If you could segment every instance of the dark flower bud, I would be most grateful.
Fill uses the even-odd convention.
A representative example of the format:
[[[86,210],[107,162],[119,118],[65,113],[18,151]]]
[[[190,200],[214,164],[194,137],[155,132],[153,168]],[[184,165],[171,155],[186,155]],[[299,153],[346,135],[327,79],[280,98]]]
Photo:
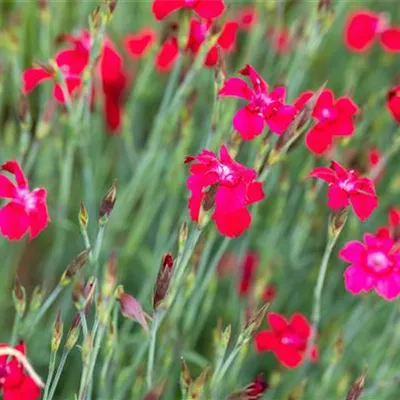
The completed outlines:
[[[81,202],[78,216],[79,222],[81,229],[85,229],[86,230],[88,225],[89,219],[88,212],[83,202]]]
[[[171,252],[163,255],[161,262],[154,289],[153,298],[153,309],[156,310],[157,308],[164,299],[167,293],[169,286],[170,281],[172,274],[174,261]]]
[[[99,220],[100,224],[104,224],[107,222],[110,215],[114,207],[116,199],[117,191],[116,181],[114,181],[111,187],[106,194],[103,199],[101,203],[99,214]]]
[[[76,314],[69,330],[67,336],[65,345],[65,349],[68,351],[72,349],[75,345],[79,337],[80,333],[80,322],[81,324],[79,312],[78,314]]]
[[[73,260],[68,266],[64,272],[60,280],[59,284],[62,286],[67,286],[71,281],[72,277],[73,277],[82,270],[86,263],[88,259],[91,249],[86,249],[77,255]]]
[[[19,279],[16,275],[13,292],[13,298],[14,304],[16,311],[21,318],[24,314],[26,309],[26,293],[25,289],[21,284]]]
[[[57,352],[60,346],[63,334],[63,323],[61,319],[61,315],[59,310],[57,316],[52,328],[51,349],[53,353]]]
[[[350,388],[350,389],[347,395],[346,400],[358,400],[360,397],[365,385],[365,381],[367,370],[366,368],[363,373],[357,378]]]

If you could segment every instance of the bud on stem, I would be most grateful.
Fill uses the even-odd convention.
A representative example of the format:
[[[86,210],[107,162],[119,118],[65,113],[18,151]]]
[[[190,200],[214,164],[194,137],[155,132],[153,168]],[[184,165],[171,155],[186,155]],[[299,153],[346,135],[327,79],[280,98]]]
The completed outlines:
[[[77,255],[73,260],[68,266],[64,272],[60,280],[60,285],[63,286],[67,286],[75,275],[82,270],[86,263],[88,259],[91,249],[86,249]]]
[[[18,276],[16,276],[14,286],[13,293],[13,297],[14,305],[17,313],[21,318],[24,314],[26,309],[26,293],[25,289],[21,284],[19,280]]]
[[[63,334],[63,323],[61,319],[61,316],[60,311],[58,311],[56,319],[53,325],[52,331],[51,348],[52,353],[56,353],[59,349]]]
[[[117,186],[116,181],[114,181],[110,189],[108,190],[101,203],[99,214],[99,222],[102,226],[106,224],[113,209],[116,201],[117,190]]]

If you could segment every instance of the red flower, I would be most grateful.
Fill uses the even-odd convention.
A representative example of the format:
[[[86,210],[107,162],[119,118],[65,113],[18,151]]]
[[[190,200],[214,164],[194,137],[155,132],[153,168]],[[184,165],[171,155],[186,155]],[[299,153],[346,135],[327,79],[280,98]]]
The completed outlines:
[[[239,78],[230,78],[225,81],[223,86],[219,92],[219,96],[229,96],[238,97],[247,100],[249,103],[238,111],[233,120],[233,126],[241,135],[244,140],[251,140],[262,133],[265,123],[271,131],[280,134],[285,131],[293,119],[297,111],[295,107],[291,105],[285,105],[284,102],[286,91],[285,87],[277,87],[268,94],[268,85],[251,65],[245,65],[247,66],[239,72],[244,76],[248,76],[252,84],[253,89],[243,80]]]
[[[383,14],[378,14],[368,10],[357,10],[348,17],[344,33],[344,42],[349,49],[355,52],[362,52],[368,50],[372,45],[375,39],[379,39],[382,46],[387,52],[400,52],[400,27],[389,27]]]
[[[268,303],[273,301],[276,297],[277,290],[275,286],[271,284],[270,283],[265,289],[262,295],[262,298],[264,302]]]
[[[370,174],[375,172],[375,168],[381,168],[380,164],[382,160],[382,155],[381,151],[377,148],[373,147],[368,150],[368,169]],[[380,180],[383,175],[383,169],[374,180],[376,184],[379,180]]]
[[[7,362],[8,356],[6,355],[0,357],[0,386],[4,400],[36,400],[40,398],[41,393],[41,389],[33,380],[30,376],[25,374],[23,366],[14,358]],[[26,348],[24,342],[23,341],[14,348],[25,355],[26,353]],[[1,343],[0,348],[8,347],[8,344]]]
[[[277,54],[283,54],[288,53],[291,47],[292,43],[289,30],[285,28],[281,29],[273,29],[269,30],[267,36],[272,42],[274,47]]]
[[[145,55],[156,40],[156,33],[154,29],[150,28],[144,27],[140,32],[131,34],[125,36],[124,41],[124,46],[129,56],[135,59],[139,59]]]
[[[173,66],[177,59],[179,55],[178,40],[176,36],[172,36],[163,43],[155,57],[155,65],[156,69],[160,72],[166,72],[170,70]]]
[[[388,109],[395,121],[399,122],[400,124],[400,85],[391,89],[388,93],[387,98],[387,102],[386,104]]]
[[[398,240],[400,236],[400,209],[399,209],[395,207],[391,207],[389,210],[388,215],[388,226],[384,226],[378,229],[376,235],[378,237],[383,239],[386,238],[391,238],[395,240]]]
[[[311,327],[306,318],[301,313],[295,313],[288,322],[285,317],[277,313],[269,313],[267,317],[269,324],[273,330],[269,331],[265,330],[259,332],[255,337],[255,347],[258,352],[270,351],[274,352],[279,361],[287,368],[296,368],[304,361],[307,351],[307,343],[311,335]],[[310,351],[313,362],[317,359],[317,349]]]
[[[259,374],[245,389],[246,398],[245,396],[244,399],[252,400],[256,400],[261,399],[263,395],[267,390],[269,386],[263,374]]]
[[[188,204],[192,221],[199,222],[200,207],[206,201],[208,210],[215,203],[215,207],[212,217],[220,233],[229,237],[236,237],[243,233],[251,225],[251,215],[246,207],[265,198],[262,183],[255,180],[257,175],[255,171],[240,164],[231,158],[224,144],[220,150],[220,159],[212,151],[204,150],[197,156],[190,156],[186,157],[185,163],[198,161],[190,166],[190,175],[187,184],[191,194]]]
[[[400,254],[394,240],[390,238],[385,238],[372,235],[368,233],[364,235],[364,243],[353,241],[348,242],[340,252],[339,257],[343,260],[352,264],[345,270],[344,277],[346,290],[355,295],[364,292],[368,292],[374,289],[377,294],[389,301],[393,300],[400,295]]]
[[[257,22],[257,13],[255,8],[253,7],[246,7],[237,11],[236,16],[236,21],[237,21],[239,25],[239,29],[245,31],[249,31]]]
[[[359,178],[357,172],[353,170],[348,171],[336,161],[332,161],[330,168],[324,167],[316,167],[309,175],[322,180],[329,184],[328,193],[328,207],[335,209],[346,207],[351,203],[355,213],[359,219],[363,221],[367,219],[378,205],[378,199],[375,193],[375,189],[373,181],[368,178]]]
[[[254,274],[259,262],[259,254],[252,252],[248,252],[245,257],[241,266],[240,274],[241,273],[238,289],[238,294],[241,296],[247,296],[249,292],[253,282]]]
[[[316,155],[322,155],[332,148],[334,137],[351,136],[354,132],[355,128],[353,120],[353,116],[358,112],[359,108],[349,97],[341,97],[335,100],[333,92],[326,88],[321,94],[317,100],[312,115],[317,122],[306,135],[306,146]],[[294,103],[297,109],[301,109],[307,101],[311,98],[314,93],[309,90],[300,95],[298,99]]]
[[[191,9],[195,12],[200,16],[206,19],[213,19],[218,17],[222,14],[225,9],[224,0],[154,0],[152,6],[152,11],[156,19],[159,20],[163,19],[167,16],[173,12],[183,8]]]
[[[56,65],[65,82],[67,92],[69,96],[72,96],[75,92],[81,88],[82,82],[81,76],[89,61],[89,56],[77,51],[68,49],[58,52],[55,58]],[[24,71],[22,76],[23,84],[22,90],[24,94],[28,94],[44,81],[54,79],[55,71],[51,71],[49,68],[40,66],[41,67],[30,68]],[[64,93],[59,83],[55,83],[53,91],[53,95],[56,100],[62,104],[65,103]]]
[[[206,57],[205,66],[212,67],[216,65],[218,61],[218,47],[226,52],[229,52],[233,50],[235,45],[238,28],[238,23],[235,21],[227,21],[224,25],[218,38],[217,44],[210,49]],[[187,49],[197,56],[199,49],[206,38],[208,33],[211,28],[211,21],[200,21],[193,18],[190,24],[190,28],[189,37],[187,45]]]
[[[16,180],[16,185],[5,176],[0,174],[0,198],[10,199],[10,201],[0,209],[0,233],[12,240],[19,240],[29,230],[30,239],[35,238],[40,232],[46,228],[50,219],[48,215],[46,200],[47,190],[40,187],[29,192],[28,182],[20,166],[17,161],[9,161],[1,166],[1,170],[8,172],[14,175]]]

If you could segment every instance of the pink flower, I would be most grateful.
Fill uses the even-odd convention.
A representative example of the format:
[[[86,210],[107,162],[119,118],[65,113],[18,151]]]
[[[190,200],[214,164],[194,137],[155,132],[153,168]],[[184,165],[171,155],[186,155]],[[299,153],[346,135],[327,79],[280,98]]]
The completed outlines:
[[[359,110],[358,106],[348,97],[341,97],[335,100],[333,92],[327,88],[321,94],[317,100],[312,115],[317,122],[306,135],[306,146],[316,155],[322,155],[331,149],[335,137],[347,137],[353,134],[355,129],[353,117]],[[300,95],[298,99],[294,103],[297,109],[301,109],[314,93],[309,90]]]
[[[29,192],[28,182],[20,166],[17,161],[9,161],[1,166],[1,170],[8,172],[14,175],[16,181],[16,185],[5,176],[0,174],[0,198],[10,199],[11,200],[0,209],[0,231],[2,235],[7,237],[11,240],[19,240],[29,229],[29,235],[30,239],[34,239],[40,232],[46,228],[50,219],[48,215],[46,200],[47,190],[40,187]]]
[[[307,344],[311,334],[311,327],[306,318],[301,313],[294,313],[289,322],[282,314],[270,312],[267,317],[269,324],[273,330],[269,331],[265,330],[259,332],[255,337],[255,347],[258,352],[272,351],[283,365],[288,368],[296,368],[303,362],[307,354]],[[312,361],[316,361],[318,357],[318,352],[316,346],[310,353]]]
[[[235,45],[238,28],[238,23],[235,21],[226,21],[217,40],[217,44],[210,49],[206,57],[205,66],[212,67],[217,64],[219,56],[218,47],[227,53],[232,51]],[[190,28],[189,37],[186,49],[190,51],[196,56],[202,44],[206,38],[210,29],[211,29],[212,25],[211,21],[200,21],[193,18],[190,24]]]
[[[124,39],[124,46],[129,56],[133,58],[133,59],[137,59],[141,58],[146,55],[150,48],[154,43],[156,39],[156,33],[154,29],[145,27],[137,33],[127,34]]]
[[[67,92],[70,97],[81,88],[82,82],[82,74],[88,63],[89,59],[88,54],[86,55],[71,49],[61,50],[56,56],[55,62],[65,82]],[[34,90],[37,86],[45,81],[54,79],[55,71],[53,71],[48,67],[39,66],[25,70],[22,75],[23,84],[22,93],[27,94]],[[55,83],[53,91],[53,95],[56,100],[62,104],[65,104],[65,100],[63,91],[59,83]]]
[[[387,96],[387,100],[386,104],[389,111],[391,115],[396,122],[400,123],[400,85],[393,88],[388,92]]]
[[[344,33],[344,40],[345,44],[351,51],[358,52],[363,52],[369,49],[375,40],[379,40],[384,50],[388,52],[400,52],[400,27],[395,26],[393,27],[389,26],[383,14],[375,13],[369,10],[357,10],[348,17]]]
[[[197,156],[190,156],[186,157],[185,163],[197,161],[191,165],[187,185],[192,194],[188,203],[191,219],[199,223],[200,210],[205,201],[209,210],[215,203],[215,207],[212,217],[220,233],[232,238],[238,236],[248,229],[251,223],[251,215],[246,207],[265,198],[261,182],[256,181],[257,173],[253,170],[238,163],[230,157],[226,147],[222,144],[219,159],[212,151],[204,150]]]
[[[334,209],[338,209],[349,206],[351,204],[357,217],[363,221],[367,219],[378,205],[378,199],[375,193],[375,189],[373,181],[368,178],[359,178],[357,172],[353,170],[347,170],[336,161],[332,161],[330,168],[324,167],[317,167],[308,176],[320,179],[328,183],[328,207]]]
[[[262,133],[265,123],[272,132],[279,134],[284,132],[292,121],[297,111],[295,107],[291,105],[285,105],[284,102],[286,91],[285,87],[278,87],[268,93],[268,85],[251,65],[245,65],[247,66],[239,72],[244,76],[248,76],[252,84],[252,88],[243,80],[239,78],[230,78],[225,81],[223,86],[219,92],[219,96],[229,96],[238,97],[247,100],[249,103],[238,111],[233,120],[233,126],[241,135],[244,140],[251,140]]]
[[[250,31],[254,26],[257,22],[258,18],[257,13],[255,7],[245,7],[238,10],[236,14],[236,21],[237,21],[239,25],[239,29],[245,31]]]
[[[218,17],[224,12],[225,8],[224,1],[222,0],[154,0],[152,6],[152,11],[154,15],[157,20],[161,20],[173,12],[184,8],[191,9],[200,16],[206,19],[213,19]]]
[[[368,233],[364,235],[364,243],[353,241],[348,242],[340,252],[339,257],[343,260],[352,264],[344,271],[344,277],[346,290],[353,294],[359,294],[362,292],[368,292],[374,289],[376,293],[386,300],[391,301],[400,295],[400,254],[393,239],[389,238],[381,238]]]

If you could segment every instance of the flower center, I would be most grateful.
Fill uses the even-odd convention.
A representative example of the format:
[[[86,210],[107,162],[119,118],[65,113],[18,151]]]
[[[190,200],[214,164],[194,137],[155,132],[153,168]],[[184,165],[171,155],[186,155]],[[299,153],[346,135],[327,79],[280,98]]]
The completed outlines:
[[[185,5],[188,7],[194,7],[198,0],[185,0]]]
[[[287,345],[291,345],[297,348],[301,348],[305,346],[306,343],[305,340],[294,333],[290,332],[286,333],[281,337],[281,343]]]
[[[339,182],[339,187],[344,190],[344,191],[349,192],[353,190],[355,185],[351,178],[349,178],[343,181]]]
[[[321,119],[325,121],[329,121],[335,118],[336,118],[337,114],[336,110],[334,108],[326,107],[322,109],[321,114]]]
[[[217,168],[217,172],[220,178],[222,184],[225,184],[229,186],[234,186],[239,182],[239,178],[236,172],[233,170],[228,166],[224,164],[220,164]]]
[[[367,266],[371,269],[376,272],[382,272],[386,271],[391,268],[392,264],[386,254],[380,251],[376,251],[369,254],[368,253],[367,260]]]
[[[36,200],[35,196],[26,189],[20,189],[17,196],[16,201],[20,204],[28,211],[34,210],[36,207]]]

